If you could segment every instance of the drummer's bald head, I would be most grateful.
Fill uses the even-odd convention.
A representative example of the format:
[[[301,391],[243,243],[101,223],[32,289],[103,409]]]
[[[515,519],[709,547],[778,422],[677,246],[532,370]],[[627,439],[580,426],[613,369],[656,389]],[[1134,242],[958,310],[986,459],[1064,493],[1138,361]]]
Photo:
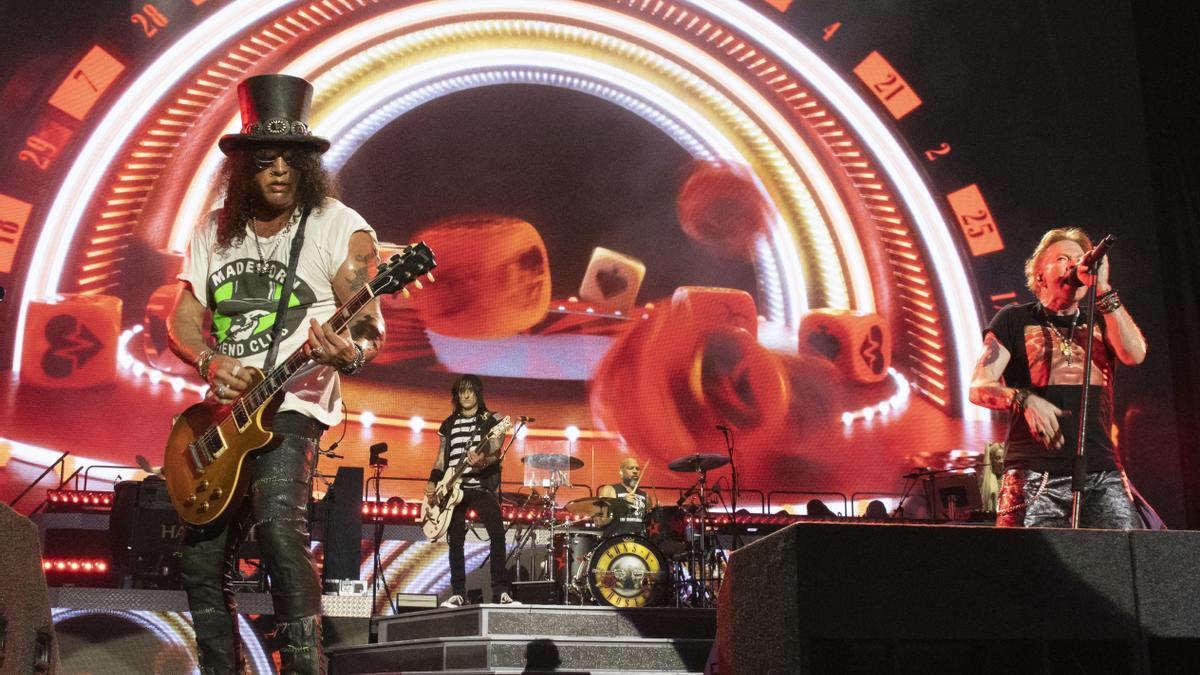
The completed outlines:
[[[626,470],[639,466],[639,463],[637,459],[633,457],[626,457],[621,461],[620,466],[621,469]]]

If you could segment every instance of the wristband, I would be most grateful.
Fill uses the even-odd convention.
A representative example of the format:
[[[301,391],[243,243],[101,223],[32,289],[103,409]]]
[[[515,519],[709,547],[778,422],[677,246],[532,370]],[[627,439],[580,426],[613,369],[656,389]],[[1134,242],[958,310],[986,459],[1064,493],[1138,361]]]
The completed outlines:
[[[1102,314],[1109,314],[1119,309],[1122,305],[1121,301],[1115,289],[1111,289],[1097,297],[1096,302],[1096,310]]]
[[[1016,410],[1021,410],[1025,407],[1025,402],[1032,393],[1029,389],[1017,389],[1012,397],[1012,407]]]

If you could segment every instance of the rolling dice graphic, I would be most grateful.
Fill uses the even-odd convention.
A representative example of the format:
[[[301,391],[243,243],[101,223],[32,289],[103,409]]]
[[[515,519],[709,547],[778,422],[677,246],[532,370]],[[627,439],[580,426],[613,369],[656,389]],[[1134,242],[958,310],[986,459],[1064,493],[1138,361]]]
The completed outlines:
[[[593,252],[579,290],[579,296],[581,300],[599,305],[611,310],[627,311],[634,306],[646,269],[644,263],[633,257],[600,247],[596,247]]]
[[[51,300],[30,302],[25,330],[21,372],[21,383],[52,388],[83,388],[112,383],[116,376],[116,353],[119,334],[122,302],[120,298],[102,295],[64,295]]]
[[[891,363],[892,340],[887,326],[878,314],[855,312],[847,310],[819,309],[810,312],[803,317],[799,330],[799,346],[802,352],[821,357],[834,364],[849,380],[864,384],[874,383],[884,380]]]

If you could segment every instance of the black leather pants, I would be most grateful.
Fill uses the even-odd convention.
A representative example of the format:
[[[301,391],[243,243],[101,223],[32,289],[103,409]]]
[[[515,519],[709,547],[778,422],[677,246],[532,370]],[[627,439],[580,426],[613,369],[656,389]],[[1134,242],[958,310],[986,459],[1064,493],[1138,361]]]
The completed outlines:
[[[1005,472],[998,501],[997,527],[1070,527],[1073,498],[1071,475],[1047,474],[1030,470],[1010,469]],[[1081,505],[1079,526],[1084,528],[1107,529],[1141,529],[1141,523],[1133,504],[1132,495],[1124,473],[1120,471],[1087,472]]]
[[[325,673],[320,627],[321,589],[315,561],[310,549],[306,514],[312,474],[315,467],[317,442],[324,426],[295,413],[280,413],[274,423],[276,435],[270,444],[246,461],[242,480],[249,480],[249,492],[239,505],[213,524],[187,528],[182,547],[181,576],[195,628],[202,674],[242,672],[245,662],[238,637],[236,605],[231,585],[237,562],[236,552],[243,535],[253,528],[270,581],[281,660],[281,673]]]

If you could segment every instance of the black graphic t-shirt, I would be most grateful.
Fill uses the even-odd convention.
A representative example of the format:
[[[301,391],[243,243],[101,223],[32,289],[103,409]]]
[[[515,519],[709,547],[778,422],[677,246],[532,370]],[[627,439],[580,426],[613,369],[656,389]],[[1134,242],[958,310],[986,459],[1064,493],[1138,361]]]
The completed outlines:
[[[271,238],[258,238],[249,230],[240,244],[218,252],[216,245],[216,212],[211,213],[193,234],[179,279],[189,284],[195,297],[212,312],[212,329],[221,353],[236,358],[243,364],[259,367],[263,366],[287,269],[288,259],[299,218],[298,210],[286,227]],[[300,254],[276,365],[307,341],[309,318],[324,322],[332,316],[338,305],[331,282],[347,255],[351,234],[365,230],[375,239],[374,231],[358,213],[332,198],[310,215],[305,228],[305,241]],[[341,422],[340,388],[336,369],[310,364],[287,383],[285,397],[280,409],[302,412],[331,427]]]
[[[1004,385],[1016,388],[1027,388],[1071,415],[1058,418],[1065,444],[1057,450],[1047,449],[1033,437],[1022,416],[1014,419],[1005,460],[1006,468],[1018,468],[1062,474],[1071,472],[1078,441],[1082,370],[1088,332],[1082,324],[1087,315],[1085,311],[1078,317],[1052,315],[1037,302],[1023,304],[1010,304],[999,311],[985,330],[994,334],[1011,355],[1003,375]],[[1105,341],[1106,329],[1098,314],[1097,325],[1091,332],[1093,344],[1093,369],[1089,391],[1089,408],[1085,454],[1088,472],[1119,469],[1121,464],[1110,434],[1113,417],[1113,383],[1115,355]],[[1058,383],[1049,385],[1052,366]],[[1072,343],[1064,348],[1064,338]]]
[[[611,485],[619,501],[613,508],[613,521],[602,531],[605,537],[615,534],[630,533],[639,534],[645,531],[645,519],[648,503],[648,494],[640,488],[635,494],[633,504],[626,503],[624,497],[630,492],[622,481]]]

